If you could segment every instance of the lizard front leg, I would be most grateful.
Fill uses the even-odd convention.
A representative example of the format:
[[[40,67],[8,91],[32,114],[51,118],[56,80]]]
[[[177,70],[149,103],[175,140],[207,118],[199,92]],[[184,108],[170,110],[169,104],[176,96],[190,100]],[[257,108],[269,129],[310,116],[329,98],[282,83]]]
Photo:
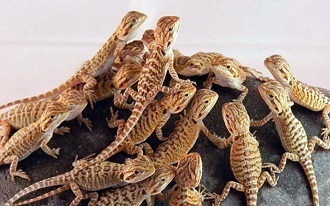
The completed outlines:
[[[166,123],[169,119],[171,114],[167,112],[168,113],[164,114],[162,118],[155,129],[155,131],[157,138],[161,141],[166,141],[164,140],[168,139],[163,136],[162,128]]]
[[[242,102],[246,96],[248,92],[248,88],[246,86],[242,85],[241,84],[239,88],[235,88],[239,90],[239,91],[243,91],[242,92],[237,99],[233,100],[236,101]]]
[[[324,123],[326,127],[322,129],[322,133],[321,134],[323,137],[323,141],[328,140],[329,140],[330,126],[330,120],[329,116],[330,110],[330,105],[326,105],[322,112],[322,116],[323,122]]]
[[[47,133],[43,135],[43,139],[40,145],[41,149],[46,153],[51,156],[55,158],[57,158],[57,155],[59,155],[60,148],[56,148],[50,149],[47,144],[49,142],[52,137],[52,133]]]
[[[275,173],[272,171],[270,175],[268,171],[264,171],[258,179],[258,184],[257,182],[258,188],[261,188],[265,181],[266,179],[270,186],[271,185],[273,187],[277,185],[278,177],[276,179]]]
[[[150,91],[148,93],[146,99],[150,101],[152,101],[158,92],[161,92],[171,94],[177,93],[179,90],[180,92],[180,90],[182,83],[176,83],[175,86],[170,88],[170,87],[159,85],[155,87]]]
[[[77,117],[77,120],[80,126],[82,123],[92,132],[92,125],[91,121],[87,118],[85,118],[81,115],[83,114],[79,114]]]
[[[106,119],[109,128],[117,128],[118,126],[117,134],[120,134],[123,130],[125,126],[125,120],[121,119],[117,120],[118,116],[118,112],[117,110],[115,114],[112,107],[110,107],[110,111],[111,115],[110,121],[107,117]]]
[[[178,185],[174,185],[172,188],[165,192],[165,194],[163,194],[161,193],[156,195],[156,198],[161,201],[164,202],[168,199],[173,195],[175,189],[178,188]]]
[[[68,127],[63,126],[59,128],[56,128],[53,133],[56,134],[60,135],[64,135],[66,133],[70,133],[70,128]]]
[[[280,162],[278,166],[278,171],[276,171],[276,173],[280,173],[284,170],[287,160],[288,159],[295,162],[299,162],[300,159],[298,155],[288,152],[285,152],[282,156]]]
[[[263,74],[255,69],[249,67],[241,66],[239,67],[248,75],[246,76],[254,77],[254,78],[264,82],[266,82],[271,80],[273,80],[268,77],[264,77]]]
[[[262,126],[268,122],[268,121],[272,119],[272,117],[273,113],[271,111],[268,115],[261,120],[255,121],[257,120],[251,120],[250,125],[252,127],[258,127]]]
[[[18,160],[19,162],[19,157],[15,155],[14,155],[7,159],[11,162],[10,167],[10,169],[9,169],[12,180],[14,183],[14,177],[17,176],[27,180],[30,181],[30,179],[27,174],[23,171],[21,169],[17,170]]]
[[[207,89],[211,89],[212,87],[213,82],[216,81],[216,76],[215,78],[214,73],[209,73],[206,81],[204,82],[203,83],[203,87]]]
[[[82,192],[77,184],[72,182],[71,184],[70,182],[70,187],[72,191],[76,196],[74,200],[71,202],[70,206],[77,206],[82,199],[83,199],[84,195],[83,196]]]
[[[93,88],[97,83],[97,82],[95,78],[91,76],[86,74],[82,74],[81,77],[82,81],[86,84],[83,86],[83,90],[85,98],[88,99],[88,100],[90,104],[92,109],[94,109],[93,105],[96,101],[95,100],[96,96],[95,96]]]
[[[124,109],[132,110],[133,109],[133,105],[127,103],[128,97],[131,96],[136,102],[139,98],[139,96],[137,92],[133,89],[129,87],[129,88],[126,89],[123,94],[117,93],[114,94],[114,105],[119,108]]]
[[[201,130],[210,141],[214,144],[220,149],[222,149],[226,148],[230,146],[232,142],[232,138],[231,137],[227,138],[222,138],[216,135],[211,133],[206,127],[202,121],[200,124]]]
[[[144,150],[145,154],[151,158],[154,157],[154,152],[150,145],[146,142],[143,142],[145,143],[141,143],[140,145],[137,145]]]

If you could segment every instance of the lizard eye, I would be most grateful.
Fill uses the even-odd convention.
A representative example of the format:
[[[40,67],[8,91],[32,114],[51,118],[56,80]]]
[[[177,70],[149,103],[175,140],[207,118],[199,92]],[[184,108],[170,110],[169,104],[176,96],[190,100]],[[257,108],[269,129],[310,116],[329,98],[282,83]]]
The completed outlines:
[[[274,98],[274,96],[273,95],[269,95],[270,98]]]
[[[133,25],[137,23],[137,19],[132,19],[132,23],[131,21],[132,25]]]
[[[170,26],[169,31],[172,31],[173,29],[173,27],[171,27]]]
[[[134,171],[134,174],[137,175],[139,174],[139,171],[135,170],[137,171]]]
[[[167,179],[163,178],[162,177],[161,182],[165,182],[166,180]]]
[[[225,65],[227,66],[225,67],[229,69],[230,67],[230,65]]]
[[[186,92],[185,97],[188,97],[189,94],[187,93]]]
[[[192,62],[190,65],[191,67],[195,65],[193,64]]]
[[[204,102],[207,104],[210,102],[207,100]]]
[[[50,118],[53,119],[55,118],[55,115],[51,115]]]

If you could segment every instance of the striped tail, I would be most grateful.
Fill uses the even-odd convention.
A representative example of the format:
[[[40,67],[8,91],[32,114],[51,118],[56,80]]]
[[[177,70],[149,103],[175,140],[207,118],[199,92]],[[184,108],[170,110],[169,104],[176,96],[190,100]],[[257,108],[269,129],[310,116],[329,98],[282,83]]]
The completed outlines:
[[[59,86],[60,87],[55,88],[52,90],[42,94],[35,96],[14,101],[0,106],[0,110],[14,105],[25,103],[33,101],[37,101],[43,99],[52,97],[59,94],[64,91],[71,88],[76,85],[80,83],[83,83],[83,81],[79,75],[74,75],[68,80],[64,83]]]
[[[300,163],[303,168],[304,171],[307,177],[312,193],[313,200],[313,204],[314,206],[318,206],[319,204],[319,199],[317,183],[315,175],[311,158],[309,158],[303,162]]]
[[[42,180],[31,185],[22,190],[15,195],[10,199],[9,199],[5,205],[6,206],[8,206],[13,205],[13,204],[15,201],[29,193],[45,188],[55,186],[61,185],[65,185],[69,183],[70,177],[70,172],[63,174],[53,177]],[[58,190],[53,190],[56,191]]]
[[[254,188],[250,188],[248,192],[246,191],[245,192],[246,199],[247,203],[247,206],[257,206],[257,198],[258,192],[258,188],[257,186]],[[247,190],[247,188],[245,189]]]
[[[112,153],[125,139],[134,127],[136,123],[137,123],[147,105],[140,102],[136,102],[133,109],[131,116],[126,120],[125,126],[123,130],[110,145],[109,145],[98,155],[92,160],[90,162],[91,164],[95,164],[97,162],[104,161],[109,158]]]
[[[35,202],[49,197],[53,196],[69,189],[70,189],[70,184],[68,184],[53,190],[47,193],[41,195],[37,197],[27,200],[20,202],[14,204],[16,205],[23,205]]]

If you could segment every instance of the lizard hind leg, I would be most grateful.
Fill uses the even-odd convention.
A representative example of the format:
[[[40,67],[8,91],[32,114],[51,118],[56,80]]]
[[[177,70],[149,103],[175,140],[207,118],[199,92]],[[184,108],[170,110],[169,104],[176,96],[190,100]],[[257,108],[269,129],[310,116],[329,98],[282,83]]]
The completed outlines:
[[[0,120],[0,148],[2,148],[6,143],[9,139],[9,137],[11,130],[11,126],[8,122]]]
[[[329,136],[330,130],[330,120],[329,116],[330,110],[330,104],[326,105],[322,112],[322,116],[323,122],[324,123],[326,127],[322,129],[322,131],[321,135],[323,136],[323,140],[325,141],[328,140],[329,142],[330,138]]]
[[[219,195],[214,193],[213,195],[215,200],[214,206],[219,206],[220,204],[227,196],[229,194],[230,188],[233,188],[238,191],[243,192],[245,191],[245,187],[241,184],[237,182],[232,181],[228,181],[224,189],[223,188],[223,192]]]
[[[26,173],[20,169],[21,170],[17,170],[17,166],[19,159],[19,157],[15,155],[16,156],[11,156],[9,159],[11,160],[10,169],[9,169],[12,180],[14,183],[14,177],[17,176],[27,180],[30,181],[30,179]]]
[[[76,196],[74,200],[70,203],[70,206],[77,206],[82,199],[84,199],[84,197],[85,197],[77,184],[72,182],[71,184],[70,182],[70,187],[72,191]]]

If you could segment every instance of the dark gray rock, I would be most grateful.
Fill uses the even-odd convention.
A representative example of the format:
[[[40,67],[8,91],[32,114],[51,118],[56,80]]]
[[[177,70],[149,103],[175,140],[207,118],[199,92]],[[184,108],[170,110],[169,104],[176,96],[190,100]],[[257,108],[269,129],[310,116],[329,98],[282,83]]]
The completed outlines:
[[[109,116],[109,106],[112,106],[112,99],[96,103],[94,111],[88,108],[84,111],[84,116],[90,118],[93,123],[93,133],[73,120],[62,125],[71,127],[71,133],[64,136],[55,135],[49,144],[52,147],[61,147],[61,152],[57,160],[38,150],[17,165],[22,169],[31,177],[31,183],[16,177],[16,182],[12,183],[9,173],[9,166],[0,166],[0,205],[22,189],[34,182],[69,171],[76,155],[80,158],[90,154],[99,152],[113,140],[116,130],[107,128],[105,117]],[[271,188],[267,183],[259,190],[258,205],[311,205],[311,193],[307,179],[299,163],[288,161],[287,167],[280,176],[277,187]],[[235,180],[231,171],[229,160],[229,149],[219,150],[201,133],[199,138],[192,150],[201,154],[203,161],[203,177],[202,182],[210,191],[220,193],[228,181]],[[260,145],[263,162],[271,162],[278,164],[280,157],[284,152],[273,122],[269,122],[261,128],[251,128],[252,132],[257,130],[256,135]],[[312,156],[317,179],[320,198],[320,205],[330,205],[330,171],[329,152],[316,147]],[[219,95],[218,103],[204,121],[205,125],[213,132],[223,137],[228,137],[228,132],[221,117],[221,107],[223,103],[230,101],[238,96],[241,92],[215,85],[212,87]],[[260,82],[249,78],[245,84],[249,88],[249,92],[244,102],[251,119],[261,119],[269,113],[268,108],[259,95],[257,88]],[[322,127],[321,112],[313,112],[296,105],[292,107],[294,113],[304,126],[309,137],[319,135]],[[68,191],[53,197],[33,205],[67,205],[74,197],[73,193]],[[245,195],[232,189],[222,205],[246,205]],[[174,115],[163,130],[165,135],[170,134],[178,115]],[[147,140],[155,148],[158,143],[154,134]],[[126,156],[119,154],[110,159],[121,162]],[[128,118],[129,112],[122,110],[119,115],[124,118]],[[199,84],[206,79],[202,77],[191,78]],[[87,201],[83,201],[80,205],[86,205]],[[205,205],[211,205],[211,202],[205,202]],[[164,205],[160,203],[156,205]]]

